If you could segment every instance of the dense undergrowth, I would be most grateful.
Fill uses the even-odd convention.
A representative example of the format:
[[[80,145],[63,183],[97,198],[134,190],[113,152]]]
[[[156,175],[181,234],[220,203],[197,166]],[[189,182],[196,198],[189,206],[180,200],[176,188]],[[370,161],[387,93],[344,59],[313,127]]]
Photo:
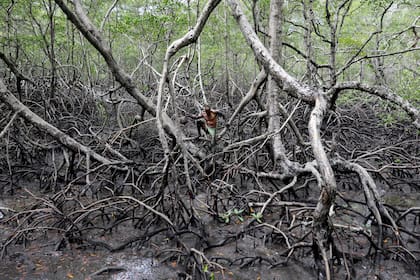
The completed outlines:
[[[3,258],[47,236],[53,241],[52,250],[67,250],[71,248],[104,250],[110,253],[133,249],[141,254],[146,251],[165,263],[178,262],[178,278],[211,279],[216,273],[242,270],[261,265],[272,269],[290,265],[295,262],[302,263],[315,278],[324,272],[316,270],[320,258],[313,249],[312,232],[312,213],[319,197],[319,186],[312,174],[303,172],[295,176],[282,176],[273,165],[264,139],[250,145],[244,144],[226,151],[230,145],[255,136],[264,131],[266,124],[255,112],[258,103],[251,103],[213,148],[207,138],[198,138],[194,122],[184,117],[198,112],[187,98],[177,110],[185,133],[207,156],[196,165],[185,160],[175,142],[170,158],[170,168],[165,167],[164,153],[161,147],[153,118],[146,113],[142,118],[130,102],[114,104],[105,97],[94,99],[79,87],[62,87],[54,101],[43,97],[43,89],[34,89],[21,98],[28,107],[81,143],[110,158],[120,158],[118,153],[129,159],[118,166],[99,164],[74,151],[66,149],[42,131],[18,117],[1,142],[0,180],[2,197],[12,198],[24,195],[27,199],[24,205],[3,205],[1,252]],[[391,113],[374,101],[366,103],[357,100],[342,104],[326,118],[321,131],[336,177],[338,188],[337,199],[328,219],[332,229],[332,265],[338,278],[382,275],[381,265],[390,259],[402,264],[407,277],[418,277],[420,230],[419,232],[420,149],[418,132],[409,122],[385,123],[382,115]],[[362,181],[368,179],[358,176],[342,161],[363,166],[375,181],[375,189],[380,197],[378,208],[384,207],[394,221],[384,218],[379,224],[370,203],[374,202]],[[311,148],[304,142],[300,142],[289,126],[281,131],[290,158],[303,164],[312,160]],[[309,105],[298,105],[293,118],[305,141]],[[2,103],[1,120],[4,126],[14,114]],[[359,266],[367,263],[377,268],[364,275]],[[230,114],[228,107],[221,106],[227,120]],[[213,100],[222,100],[222,96],[215,96]],[[286,108],[291,112],[293,103]]]

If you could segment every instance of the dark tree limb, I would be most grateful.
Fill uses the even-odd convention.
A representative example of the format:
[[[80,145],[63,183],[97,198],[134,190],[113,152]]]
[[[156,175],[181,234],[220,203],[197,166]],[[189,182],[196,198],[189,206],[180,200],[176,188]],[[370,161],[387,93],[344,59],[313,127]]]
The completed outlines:
[[[32,80],[20,72],[16,66],[10,59],[6,57],[4,53],[0,52],[0,59],[4,61],[4,62],[7,66],[13,73],[18,79],[27,81],[28,82],[33,85],[35,84]]]

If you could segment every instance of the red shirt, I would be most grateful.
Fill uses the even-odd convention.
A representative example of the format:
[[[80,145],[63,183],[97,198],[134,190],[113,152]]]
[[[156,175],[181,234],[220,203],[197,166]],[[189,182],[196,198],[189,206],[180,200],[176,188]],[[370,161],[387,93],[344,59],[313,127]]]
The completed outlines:
[[[216,128],[217,122],[217,113],[211,110],[204,110],[202,114],[203,117],[206,121],[207,126],[211,128]]]

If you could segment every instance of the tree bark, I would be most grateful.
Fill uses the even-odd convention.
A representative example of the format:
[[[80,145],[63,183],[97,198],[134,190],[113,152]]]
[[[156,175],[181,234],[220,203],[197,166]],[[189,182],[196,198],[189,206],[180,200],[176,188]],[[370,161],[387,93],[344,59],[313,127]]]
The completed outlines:
[[[303,6],[303,14],[305,21],[306,27],[305,29],[304,40],[306,52],[306,71],[305,75],[307,83],[311,86],[316,86],[316,72],[317,70],[313,62],[315,61],[313,58],[313,47],[312,34],[314,17],[313,12],[313,0],[302,0]]]
[[[273,59],[271,54],[264,46],[254,31],[251,25],[247,19],[240,5],[237,0],[226,0],[231,9],[232,14],[236,20],[247,42],[252,49],[256,58],[263,66],[267,73],[271,75],[273,78],[286,93],[290,95],[301,99],[307,102],[313,103],[315,99],[315,91],[306,85],[301,83],[295,78],[290,75]]]
[[[283,0],[272,0],[270,3],[269,30],[270,42],[270,52],[274,61],[281,65],[282,42],[282,10]],[[271,74],[268,76],[267,98],[268,122],[268,133],[272,133],[279,130],[281,123],[281,116],[279,107],[281,90]],[[270,142],[273,161],[274,165],[279,159],[281,165],[284,170],[288,170],[288,167],[291,165],[286,155],[286,151],[281,138],[281,134],[278,133],[272,136]]]
[[[311,114],[308,127],[312,149],[322,178],[321,185],[321,193],[316,207],[313,214],[314,218],[314,239],[324,261],[326,275],[328,280],[330,278],[329,257],[327,257],[326,249],[327,249],[331,239],[331,228],[328,219],[330,210],[334,203],[336,192],[336,182],[333,170],[321,141],[320,129],[328,103],[325,95],[317,95],[315,105]]]

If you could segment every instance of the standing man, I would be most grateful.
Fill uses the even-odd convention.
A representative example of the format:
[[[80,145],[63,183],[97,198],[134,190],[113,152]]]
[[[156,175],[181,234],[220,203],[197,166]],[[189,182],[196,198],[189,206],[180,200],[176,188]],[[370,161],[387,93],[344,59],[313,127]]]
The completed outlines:
[[[211,141],[212,145],[215,145],[216,141],[216,133],[217,121],[217,117],[218,113],[210,108],[209,105],[206,104],[202,113],[202,117],[204,118],[205,122],[205,127],[210,135],[211,137]]]
[[[195,116],[191,116],[195,119],[199,119],[202,118],[206,121],[197,121],[197,127],[198,135],[201,136],[201,130],[203,130],[207,135],[208,133],[211,137],[211,142],[212,146],[214,146],[216,142],[216,138],[217,118],[220,114],[223,118],[223,114],[215,110],[211,109],[209,105],[205,103],[204,108],[204,109],[201,115]]]

